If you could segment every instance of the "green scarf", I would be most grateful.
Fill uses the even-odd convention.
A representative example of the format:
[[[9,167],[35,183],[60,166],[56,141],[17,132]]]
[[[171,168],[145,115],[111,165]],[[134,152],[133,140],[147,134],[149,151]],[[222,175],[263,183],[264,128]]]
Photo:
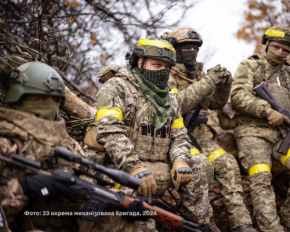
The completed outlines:
[[[169,92],[169,88],[167,86],[164,90],[159,88],[146,79],[142,74],[140,68],[136,68],[138,67],[132,69],[132,73],[135,78],[138,82],[146,98],[149,103],[149,107],[151,107],[155,120],[154,139],[156,135],[156,131],[164,126],[167,121],[170,117],[171,108]]]

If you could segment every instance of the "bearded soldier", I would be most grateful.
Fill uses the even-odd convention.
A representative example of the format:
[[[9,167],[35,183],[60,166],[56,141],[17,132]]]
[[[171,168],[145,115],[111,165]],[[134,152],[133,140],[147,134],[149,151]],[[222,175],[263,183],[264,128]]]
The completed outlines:
[[[138,194],[147,197],[157,197],[163,194],[172,181],[175,187],[180,192],[186,216],[189,220],[195,221],[202,225],[209,224],[208,209],[208,187],[206,183],[206,177],[200,157],[190,155],[195,149],[190,144],[176,98],[170,93],[167,84],[171,66],[175,64],[175,51],[171,44],[164,40],[157,38],[146,39],[139,39],[138,44],[129,58],[130,69],[122,69],[118,71],[118,76],[107,80],[98,93],[95,104],[97,109],[96,121],[97,135],[97,142],[104,147],[108,156],[105,161],[105,166],[113,166],[141,179],[141,186],[138,190]]]
[[[260,230],[264,232],[280,232],[284,231],[276,211],[275,196],[271,186],[271,171],[272,163],[271,159],[273,158],[285,166],[290,170],[289,151],[287,155],[278,153],[278,149],[286,132],[281,126],[284,121],[289,122],[283,115],[271,108],[270,104],[266,101],[253,94],[253,88],[263,82],[267,84],[269,90],[272,94],[277,102],[285,109],[290,110],[289,94],[290,84],[290,69],[289,65],[286,61],[290,51],[290,32],[289,28],[279,26],[275,26],[268,29],[263,36],[262,43],[266,46],[264,55],[254,55],[243,61],[239,66],[236,72],[232,88],[232,94],[231,98],[234,109],[239,113],[235,134],[237,139],[238,153],[240,161],[244,169],[249,173],[251,182],[250,186],[254,209],[254,214],[256,217]],[[283,223],[287,230],[290,231],[290,190],[288,190],[287,198],[281,210],[281,214],[283,217]]]
[[[64,83],[61,77],[52,67],[40,62],[28,62],[11,71],[8,79],[6,85],[4,102],[11,105],[12,109],[6,108],[0,108],[0,154],[8,157],[17,154],[38,162],[50,157],[53,153],[55,146],[62,146],[82,155],[82,150],[78,143],[70,139],[65,126],[65,122],[59,116],[59,106],[64,103]],[[34,198],[41,189],[45,188],[49,190],[42,198],[52,200],[55,202],[49,204],[41,200],[34,200],[29,205],[29,209],[33,211],[45,212],[52,211],[69,211],[78,210],[76,204],[67,204],[56,199],[60,193],[55,187],[53,176],[43,175],[26,176],[26,172],[16,169],[14,169],[1,163],[1,174],[10,179],[6,186],[1,186],[1,206],[12,231],[20,231],[33,230],[34,228],[49,231],[76,231],[78,227],[77,222],[74,217],[50,217],[47,215],[29,218],[24,216],[21,212],[28,202],[29,198]],[[70,162],[60,160],[59,167],[64,170],[70,171],[72,167]],[[5,227],[4,223],[0,223],[1,230]]]
[[[175,94],[183,115],[194,109],[199,103],[203,102],[204,109],[199,113],[206,116],[210,113],[209,109],[214,110],[221,109],[226,103],[229,97],[232,79],[230,72],[218,65],[208,71],[205,75],[203,71],[203,63],[196,62],[196,60],[199,49],[202,45],[203,41],[200,35],[196,30],[189,27],[181,27],[163,35],[175,48],[177,56],[177,64],[172,67],[168,85]],[[203,158],[207,173],[209,184],[211,186],[213,179],[213,172],[221,187],[221,192],[225,199],[225,203],[229,214],[229,224],[231,231],[238,232],[244,231],[251,232],[257,231],[252,226],[252,222],[249,213],[244,204],[243,199],[243,192],[241,184],[240,172],[239,167],[234,157],[211,140],[205,137],[205,124],[197,124],[193,134],[205,155],[201,155],[197,149],[195,154]],[[220,231],[216,226],[212,231]]]

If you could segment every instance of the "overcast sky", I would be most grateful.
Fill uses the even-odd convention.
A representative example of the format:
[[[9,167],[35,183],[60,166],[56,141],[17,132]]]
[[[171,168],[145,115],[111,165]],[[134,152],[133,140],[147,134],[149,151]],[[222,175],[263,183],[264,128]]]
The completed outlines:
[[[205,63],[204,71],[218,64],[220,64],[225,67],[234,74],[240,62],[253,54],[254,48],[254,44],[250,44],[240,40],[235,37],[235,34],[240,27],[241,22],[243,22],[243,13],[247,6],[245,0],[201,0],[194,8],[187,12],[181,26],[187,26],[195,28],[200,33],[203,38],[204,42],[199,52],[197,60],[204,61]],[[211,55],[210,59],[206,59],[207,55]],[[168,17],[172,17],[170,14]]]

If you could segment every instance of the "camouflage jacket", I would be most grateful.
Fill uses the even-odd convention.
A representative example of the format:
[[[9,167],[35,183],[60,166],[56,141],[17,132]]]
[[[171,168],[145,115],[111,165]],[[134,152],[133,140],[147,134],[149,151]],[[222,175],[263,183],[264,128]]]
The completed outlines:
[[[187,78],[187,71],[184,65],[177,63],[171,70],[170,77],[168,85],[171,90],[175,93],[183,115],[196,107],[199,103],[203,102],[204,107],[204,111],[202,113],[206,115],[210,113],[209,109],[215,110],[220,109],[226,104],[230,94],[230,90],[231,84],[226,84],[222,86],[216,87],[211,77],[207,75],[203,72],[203,63],[197,63],[197,78],[193,80]],[[194,132],[194,136],[198,139],[204,135],[204,126],[198,125]]]
[[[235,131],[236,137],[247,136],[255,136],[264,137],[272,142],[272,137],[276,137],[279,132],[285,135],[285,131],[281,128],[271,126],[266,119],[266,111],[271,107],[269,103],[255,95],[253,91],[253,88],[262,82],[267,83],[269,89],[278,103],[279,104],[286,109],[289,110],[290,106],[289,98],[290,80],[290,67],[286,64],[277,65],[267,60],[266,55],[258,56],[255,55],[241,62],[235,74],[232,86],[232,92],[231,99],[233,107],[239,115],[238,118],[238,123]],[[277,78],[278,80],[279,84],[277,84]]]
[[[83,151],[78,143],[70,138],[66,131],[65,123],[63,120],[57,121],[51,121],[39,118],[32,114],[5,108],[0,108],[0,153],[5,156],[10,157],[14,154],[18,154],[25,157],[38,162],[51,155],[55,146],[62,146],[73,151],[77,154],[83,155]],[[11,179],[6,186],[1,186],[1,206],[3,207],[6,217],[9,222],[13,220],[18,213],[23,209],[27,202],[27,198],[23,195],[22,190],[17,179],[24,177],[27,173],[22,170],[12,168],[1,162],[0,164],[1,174],[7,178]],[[59,159],[60,164],[59,168],[70,171],[72,168],[72,163]]]
[[[220,109],[225,105],[229,97],[231,84],[226,84],[222,86],[216,87],[212,79],[208,75],[203,72],[203,63],[197,63],[197,78],[193,80],[187,78],[187,71],[184,65],[177,63],[171,70],[169,82],[168,84],[169,88],[173,90],[173,92],[177,92],[176,96],[182,111],[182,114],[184,114],[195,108],[198,104],[204,101],[204,107],[208,108],[213,110]]]
[[[170,121],[163,127],[161,131],[157,132],[156,143],[156,147],[154,146],[153,131],[154,119],[148,103],[136,79],[130,74],[128,70],[123,68],[118,71],[118,76],[108,80],[101,88],[96,97],[96,106],[98,111],[97,116],[97,141],[104,146],[108,155],[117,168],[128,172],[134,167],[141,164],[141,161],[153,161],[172,162],[176,157],[184,155],[190,157],[190,151],[191,146],[187,135],[187,131],[184,127],[180,111],[176,98],[170,93],[171,105],[171,112]]]

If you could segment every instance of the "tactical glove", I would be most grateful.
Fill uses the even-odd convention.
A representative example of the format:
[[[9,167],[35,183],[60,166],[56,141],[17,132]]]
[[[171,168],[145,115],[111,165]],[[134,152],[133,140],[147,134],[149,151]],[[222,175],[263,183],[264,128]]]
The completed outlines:
[[[31,176],[27,176],[19,180],[19,182],[22,188],[24,195],[30,198],[30,199],[37,198],[46,200],[50,200],[55,199],[61,196],[62,197],[68,198],[68,199],[72,197],[72,193],[70,189],[62,184],[57,182],[54,176],[50,175],[33,175]]]
[[[173,166],[171,172],[171,177],[176,190],[178,190],[181,185],[184,185],[188,183],[193,179],[193,175],[192,170],[188,164],[184,159],[176,159],[173,164]]]
[[[270,124],[274,126],[280,126],[282,125],[284,120],[284,116],[280,113],[278,111],[274,110],[271,108],[269,108],[266,112],[266,116]]]
[[[156,189],[157,187],[156,182],[153,175],[151,171],[143,167],[139,166],[137,166],[130,171],[130,175],[137,177],[141,179],[141,184],[137,191],[138,195],[142,195],[145,197],[149,197],[149,198],[154,194],[156,193]]]
[[[214,81],[215,85],[220,85],[233,82],[232,81],[232,76],[230,72],[224,67],[220,67],[222,66],[220,65],[219,64],[212,68],[207,71],[207,75],[209,75],[212,79]]]

